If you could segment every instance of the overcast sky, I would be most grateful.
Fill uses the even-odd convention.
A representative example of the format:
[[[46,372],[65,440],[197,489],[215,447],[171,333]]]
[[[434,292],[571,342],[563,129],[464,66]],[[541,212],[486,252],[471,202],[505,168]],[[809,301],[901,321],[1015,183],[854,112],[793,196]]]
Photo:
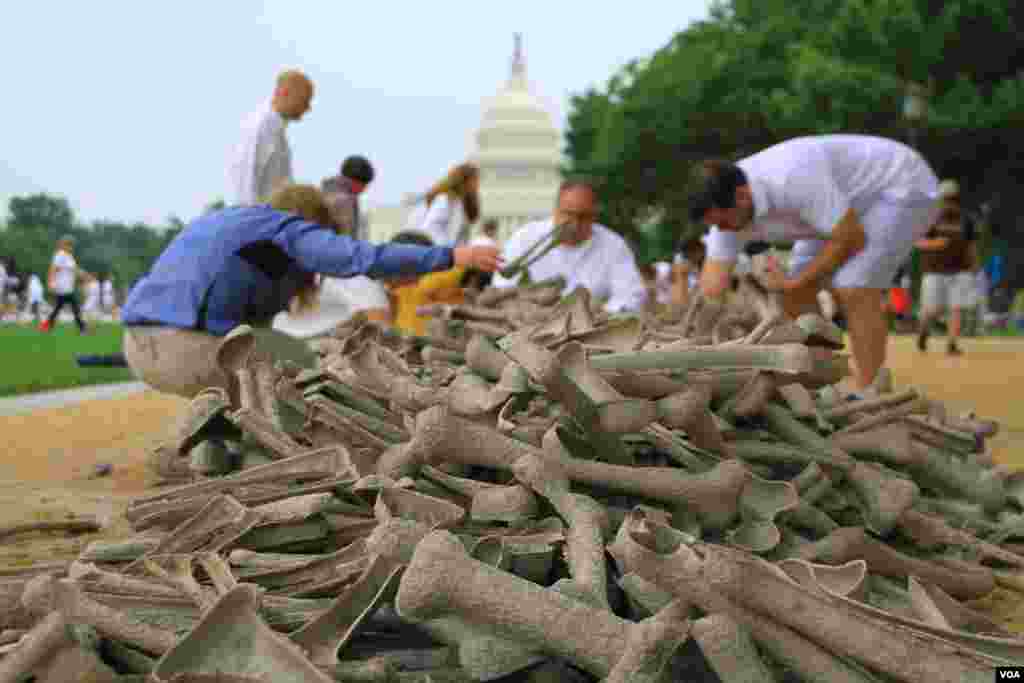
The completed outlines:
[[[317,0],[130,2],[123,0],[79,2],[37,0],[5,7],[0,62],[4,64],[4,96],[0,116],[0,213],[6,213],[9,196],[41,191],[66,195],[82,221],[104,218],[162,224],[172,213],[187,220],[226,191],[225,166],[242,117],[269,99],[276,73],[283,68],[300,67],[312,77],[317,89],[311,113],[288,129],[297,181],[316,182],[335,171],[344,155],[361,152],[372,159],[379,172],[365,199],[369,206],[396,202],[407,192],[419,191],[470,152],[470,137],[481,119],[481,100],[494,94],[507,78],[514,32],[523,32],[529,78],[563,129],[570,94],[603,82],[628,59],[649,55],[692,21],[707,16],[709,0],[635,1],[621,4],[519,0],[515,2],[425,2]]]

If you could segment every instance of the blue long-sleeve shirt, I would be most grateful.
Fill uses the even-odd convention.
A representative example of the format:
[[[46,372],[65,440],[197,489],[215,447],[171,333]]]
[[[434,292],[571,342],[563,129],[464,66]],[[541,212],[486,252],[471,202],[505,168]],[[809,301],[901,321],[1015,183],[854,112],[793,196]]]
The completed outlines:
[[[375,245],[335,233],[332,229],[265,206],[232,207],[202,216],[188,225],[160,255],[149,272],[134,285],[123,308],[122,321],[127,325],[161,325],[204,331],[221,337],[240,324],[265,324],[284,309],[315,272],[338,277],[365,275],[376,278],[420,274],[447,269],[453,266],[453,249],[445,247],[424,247],[394,243]]]

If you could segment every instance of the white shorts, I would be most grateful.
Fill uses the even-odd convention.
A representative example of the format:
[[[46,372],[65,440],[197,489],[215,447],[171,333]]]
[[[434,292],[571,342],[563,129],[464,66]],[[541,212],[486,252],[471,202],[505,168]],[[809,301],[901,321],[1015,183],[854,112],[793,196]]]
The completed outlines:
[[[924,311],[935,312],[951,308],[957,308],[961,309],[970,308],[977,305],[976,276],[970,272],[962,272],[953,274],[927,273],[923,275],[921,287],[921,306]]]
[[[916,241],[922,238],[937,218],[940,210],[940,205],[937,199],[920,195],[916,198],[901,199],[880,198],[858,214],[866,234],[866,244],[864,248],[839,268],[833,275],[832,284],[833,288],[862,288],[889,289],[899,268],[909,257]],[[827,243],[823,240],[800,240],[795,243],[790,256],[790,273],[795,275],[805,268]]]

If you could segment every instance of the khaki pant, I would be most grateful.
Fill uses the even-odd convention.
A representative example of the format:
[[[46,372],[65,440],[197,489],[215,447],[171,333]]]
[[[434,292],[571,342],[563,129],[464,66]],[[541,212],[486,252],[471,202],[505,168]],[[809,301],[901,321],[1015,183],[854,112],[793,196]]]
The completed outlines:
[[[229,378],[220,368],[217,361],[217,352],[224,338],[202,332],[162,326],[130,326],[125,328],[123,348],[128,364],[138,378],[158,391],[191,398],[207,387],[220,387],[234,395],[234,378]],[[292,361],[303,367],[315,367],[315,355],[303,342],[277,331],[262,328],[253,330],[258,345],[267,349],[275,359]]]

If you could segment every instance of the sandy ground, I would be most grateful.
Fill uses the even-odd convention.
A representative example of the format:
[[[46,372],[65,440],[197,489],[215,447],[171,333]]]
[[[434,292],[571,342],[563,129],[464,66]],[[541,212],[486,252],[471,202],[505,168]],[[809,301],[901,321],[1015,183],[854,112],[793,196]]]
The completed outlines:
[[[64,534],[42,533],[28,534],[0,543],[0,567],[75,557],[87,542],[100,538],[117,538],[131,533],[120,514],[129,500],[152,484],[144,462],[147,451],[170,431],[185,401],[149,391],[124,398],[99,400],[23,415],[0,417],[0,524],[62,519],[72,515],[95,515],[111,523],[102,533],[71,537]],[[911,337],[894,338],[889,360],[897,388],[915,385],[929,396],[946,402],[953,413],[973,409],[981,417],[1000,420],[1002,432],[990,442],[997,459],[1005,463],[1024,468],[1024,402],[1016,403],[1024,394],[1024,365],[1019,360],[1024,352],[1024,339],[970,339],[962,343],[967,353],[959,358],[944,355],[944,339],[932,339],[932,351],[922,355],[913,346]],[[999,590],[983,602],[985,607],[1019,631],[1024,632],[1024,594]],[[93,479],[89,477],[96,463],[110,463],[114,468],[108,477]]]

